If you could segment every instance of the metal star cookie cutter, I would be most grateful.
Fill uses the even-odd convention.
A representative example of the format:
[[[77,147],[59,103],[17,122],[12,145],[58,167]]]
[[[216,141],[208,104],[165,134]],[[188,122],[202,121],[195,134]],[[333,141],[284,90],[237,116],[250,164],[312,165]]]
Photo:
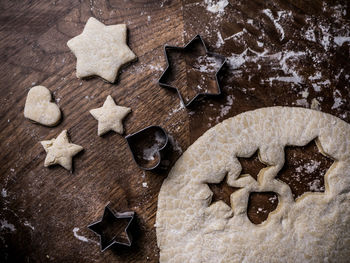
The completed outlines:
[[[136,212],[130,211],[121,213],[112,211],[108,203],[106,207],[105,207],[103,216],[101,220],[96,222],[89,225],[88,228],[100,237],[100,242],[101,252],[103,252],[107,249],[116,244],[127,247],[131,247],[132,243],[132,236],[129,230],[129,228],[133,221]],[[117,239],[119,237],[116,233],[112,238],[107,238],[104,232],[106,224],[110,224],[117,220],[121,220],[123,219],[129,219],[128,223],[124,230],[125,236],[125,240]]]
[[[168,149],[169,140],[167,132],[160,126],[154,126],[147,127],[125,137],[132,155],[135,162],[141,169],[150,171],[155,169],[160,168],[162,157],[164,156]]]
[[[164,48],[165,57],[166,57],[167,66],[158,81],[159,86],[171,89],[176,90],[181,102],[188,109],[193,103],[195,101],[201,98],[212,96],[216,96],[221,95],[221,89],[220,84],[218,80],[218,73],[220,72],[227,60],[225,57],[219,54],[208,51],[204,41],[203,41],[202,37],[198,34],[189,42],[183,47],[165,45]],[[193,98],[186,102],[179,89],[167,83],[167,79],[171,73],[171,65],[169,56],[169,52],[173,51],[177,51],[186,52],[191,51],[192,45],[197,41],[199,41],[207,56],[219,58],[221,61],[220,65],[216,71],[215,76],[215,84],[217,89],[217,93],[205,92],[198,92]]]

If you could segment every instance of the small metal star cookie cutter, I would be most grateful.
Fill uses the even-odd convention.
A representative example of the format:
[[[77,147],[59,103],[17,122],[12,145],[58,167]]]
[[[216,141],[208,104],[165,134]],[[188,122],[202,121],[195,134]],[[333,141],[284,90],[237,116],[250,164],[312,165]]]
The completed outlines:
[[[158,81],[159,86],[171,89],[176,90],[182,104],[187,108],[191,107],[193,103],[200,98],[216,96],[221,95],[221,89],[220,84],[218,80],[218,74],[221,70],[227,61],[226,57],[219,54],[208,51],[204,41],[202,37],[198,34],[189,42],[183,47],[165,45],[164,48],[165,57],[166,57],[167,66]],[[215,77],[215,84],[217,88],[217,93],[206,92],[198,93],[191,99],[186,103],[179,89],[169,84],[167,84],[166,80],[171,73],[171,65],[169,57],[169,51],[181,51],[183,52],[190,51],[192,45],[197,41],[199,41],[201,45],[204,49],[206,55],[218,58],[222,61],[220,67],[216,70]]]
[[[141,169],[150,171],[159,168],[167,168],[165,167],[161,167],[162,163],[162,157],[164,157],[168,149],[169,141],[168,135],[166,131],[160,126],[155,125],[147,127],[125,137],[132,155],[135,162]]]
[[[89,225],[88,228],[100,237],[100,244],[101,252],[103,252],[107,249],[116,244],[127,247],[131,247],[133,239],[129,229],[130,225],[132,224],[134,219],[135,213],[134,211],[129,211],[121,213],[119,212],[114,212],[110,207],[108,203],[106,207],[105,207],[103,216],[101,220],[96,222]],[[107,238],[107,236],[103,230],[105,230],[107,225],[111,224],[116,221],[126,219],[129,220],[124,230],[125,235],[124,240],[117,238],[121,238],[115,233],[111,238]]]

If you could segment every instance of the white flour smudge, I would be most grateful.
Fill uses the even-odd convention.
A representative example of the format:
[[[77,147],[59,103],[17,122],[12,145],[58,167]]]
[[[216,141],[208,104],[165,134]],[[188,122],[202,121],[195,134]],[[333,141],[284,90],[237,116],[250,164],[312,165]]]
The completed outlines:
[[[17,230],[16,229],[14,225],[10,223],[5,219],[4,220],[0,220],[0,230],[2,230],[7,229],[13,232]]]
[[[219,48],[225,43],[219,30],[217,33],[217,35],[218,39],[216,43],[216,48]]]
[[[79,230],[79,228],[78,227],[74,227],[73,231],[74,237],[75,237],[79,240],[85,242],[89,242],[89,240],[85,237],[77,234],[77,233]]]
[[[335,38],[334,36],[334,41],[338,46],[342,46],[345,42],[350,42],[350,37],[342,36],[336,36]]]
[[[224,40],[226,41],[231,39],[235,39],[236,40],[244,35],[244,33],[245,33],[247,32],[245,28],[243,30],[236,33],[230,36],[225,38]]]
[[[263,13],[267,15],[273,23],[277,31],[279,32],[280,36],[280,40],[282,41],[285,37],[285,33],[283,28],[279,23],[280,19],[286,17],[286,15],[291,15],[291,12],[282,11],[278,11],[277,14],[278,14],[278,18],[276,20],[274,17],[271,10],[269,9],[265,9],[264,8]]]
[[[175,140],[175,139],[172,135],[168,134],[168,138],[172,146],[174,151],[177,151],[180,155],[183,151],[177,140]]]
[[[27,221],[26,220],[23,224],[25,225],[23,226],[26,226],[30,228],[34,231],[36,229]]]

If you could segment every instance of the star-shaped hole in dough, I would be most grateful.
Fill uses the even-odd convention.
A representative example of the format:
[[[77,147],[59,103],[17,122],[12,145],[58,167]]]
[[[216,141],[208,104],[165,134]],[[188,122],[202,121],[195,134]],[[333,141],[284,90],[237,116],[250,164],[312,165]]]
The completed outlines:
[[[237,157],[242,167],[241,173],[239,177],[246,176],[250,176],[256,180],[259,173],[259,171],[268,166],[261,162],[260,161],[258,155],[258,149],[252,156],[247,158],[243,157]],[[227,184],[227,176],[218,184],[208,183],[209,187],[213,193],[211,204],[217,201],[221,200],[230,206],[230,198],[231,194],[241,188],[232,187]]]
[[[112,130],[122,135],[124,131],[122,121],[131,111],[131,108],[116,105],[112,97],[108,94],[107,98],[102,107],[95,109],[90,110],[91,115],[98,121],[98,135],[101,136],[111,130]]]
[[[75,144],[70,143],[67,134],[67,130],[63,130],[57,137],[50,140],[42,141],[40,142],[46,151],[47,155],[45,159],[44,166],[47,167],[56,164],[60,165],[66,169],[72,171],[72,158],[78,153],[83,150],[83,147]]]
[[[259,172],[264,168],[268,166],[259,160],[258,151],[258,149],[253,155],[247,158],[243,157],[237,157],[242,167],[242,171],[241,172],[240,177],[244,176],[248,176],[248,175],[255,179],[257,182]]]
[[[112,25],[107,26],[91,16],[87,22],[82,33],[66,42],[68,46],[77,58],[76,74],[78,78],[83,78],[95,75],[97,75],[112,83],[115,82],[118,72],[121,66],[135,59],[136,56],[127,45],[127,28],[125,24]]]
[[[228,205],[231,208],[230,199],[231,194],[241,188],[236,187],[232,187],[227,184],[227,174],[220,183],[208,183],[208,185],[210,189],[213,193],[213,194],[210,205],[209,206],[214,203],[221,200],[222,201]]]
[[[285,147],[285,164],[278,174],[276,178],[288,184],[292,192],[294,199],[296,199],[307,192],[324,192],[325,190],[324,176],[333,163],[332,159],[321,154],[314,140],[304,146],[289,146]]]

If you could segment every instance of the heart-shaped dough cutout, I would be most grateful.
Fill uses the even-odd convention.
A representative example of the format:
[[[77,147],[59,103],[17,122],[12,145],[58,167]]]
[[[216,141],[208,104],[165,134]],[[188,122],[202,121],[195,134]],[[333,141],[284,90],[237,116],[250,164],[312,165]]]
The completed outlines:
[[[59,108],[55,103],[51,102],[52,96],[51,98],[51,93],[46,87],[42,86],[35,86],[30,89],[28,93],[24,109],[24,116],[29,119],[33,121],[41,124],[47,126],[55,126],[60,121],[61,117],[61,112]]]

